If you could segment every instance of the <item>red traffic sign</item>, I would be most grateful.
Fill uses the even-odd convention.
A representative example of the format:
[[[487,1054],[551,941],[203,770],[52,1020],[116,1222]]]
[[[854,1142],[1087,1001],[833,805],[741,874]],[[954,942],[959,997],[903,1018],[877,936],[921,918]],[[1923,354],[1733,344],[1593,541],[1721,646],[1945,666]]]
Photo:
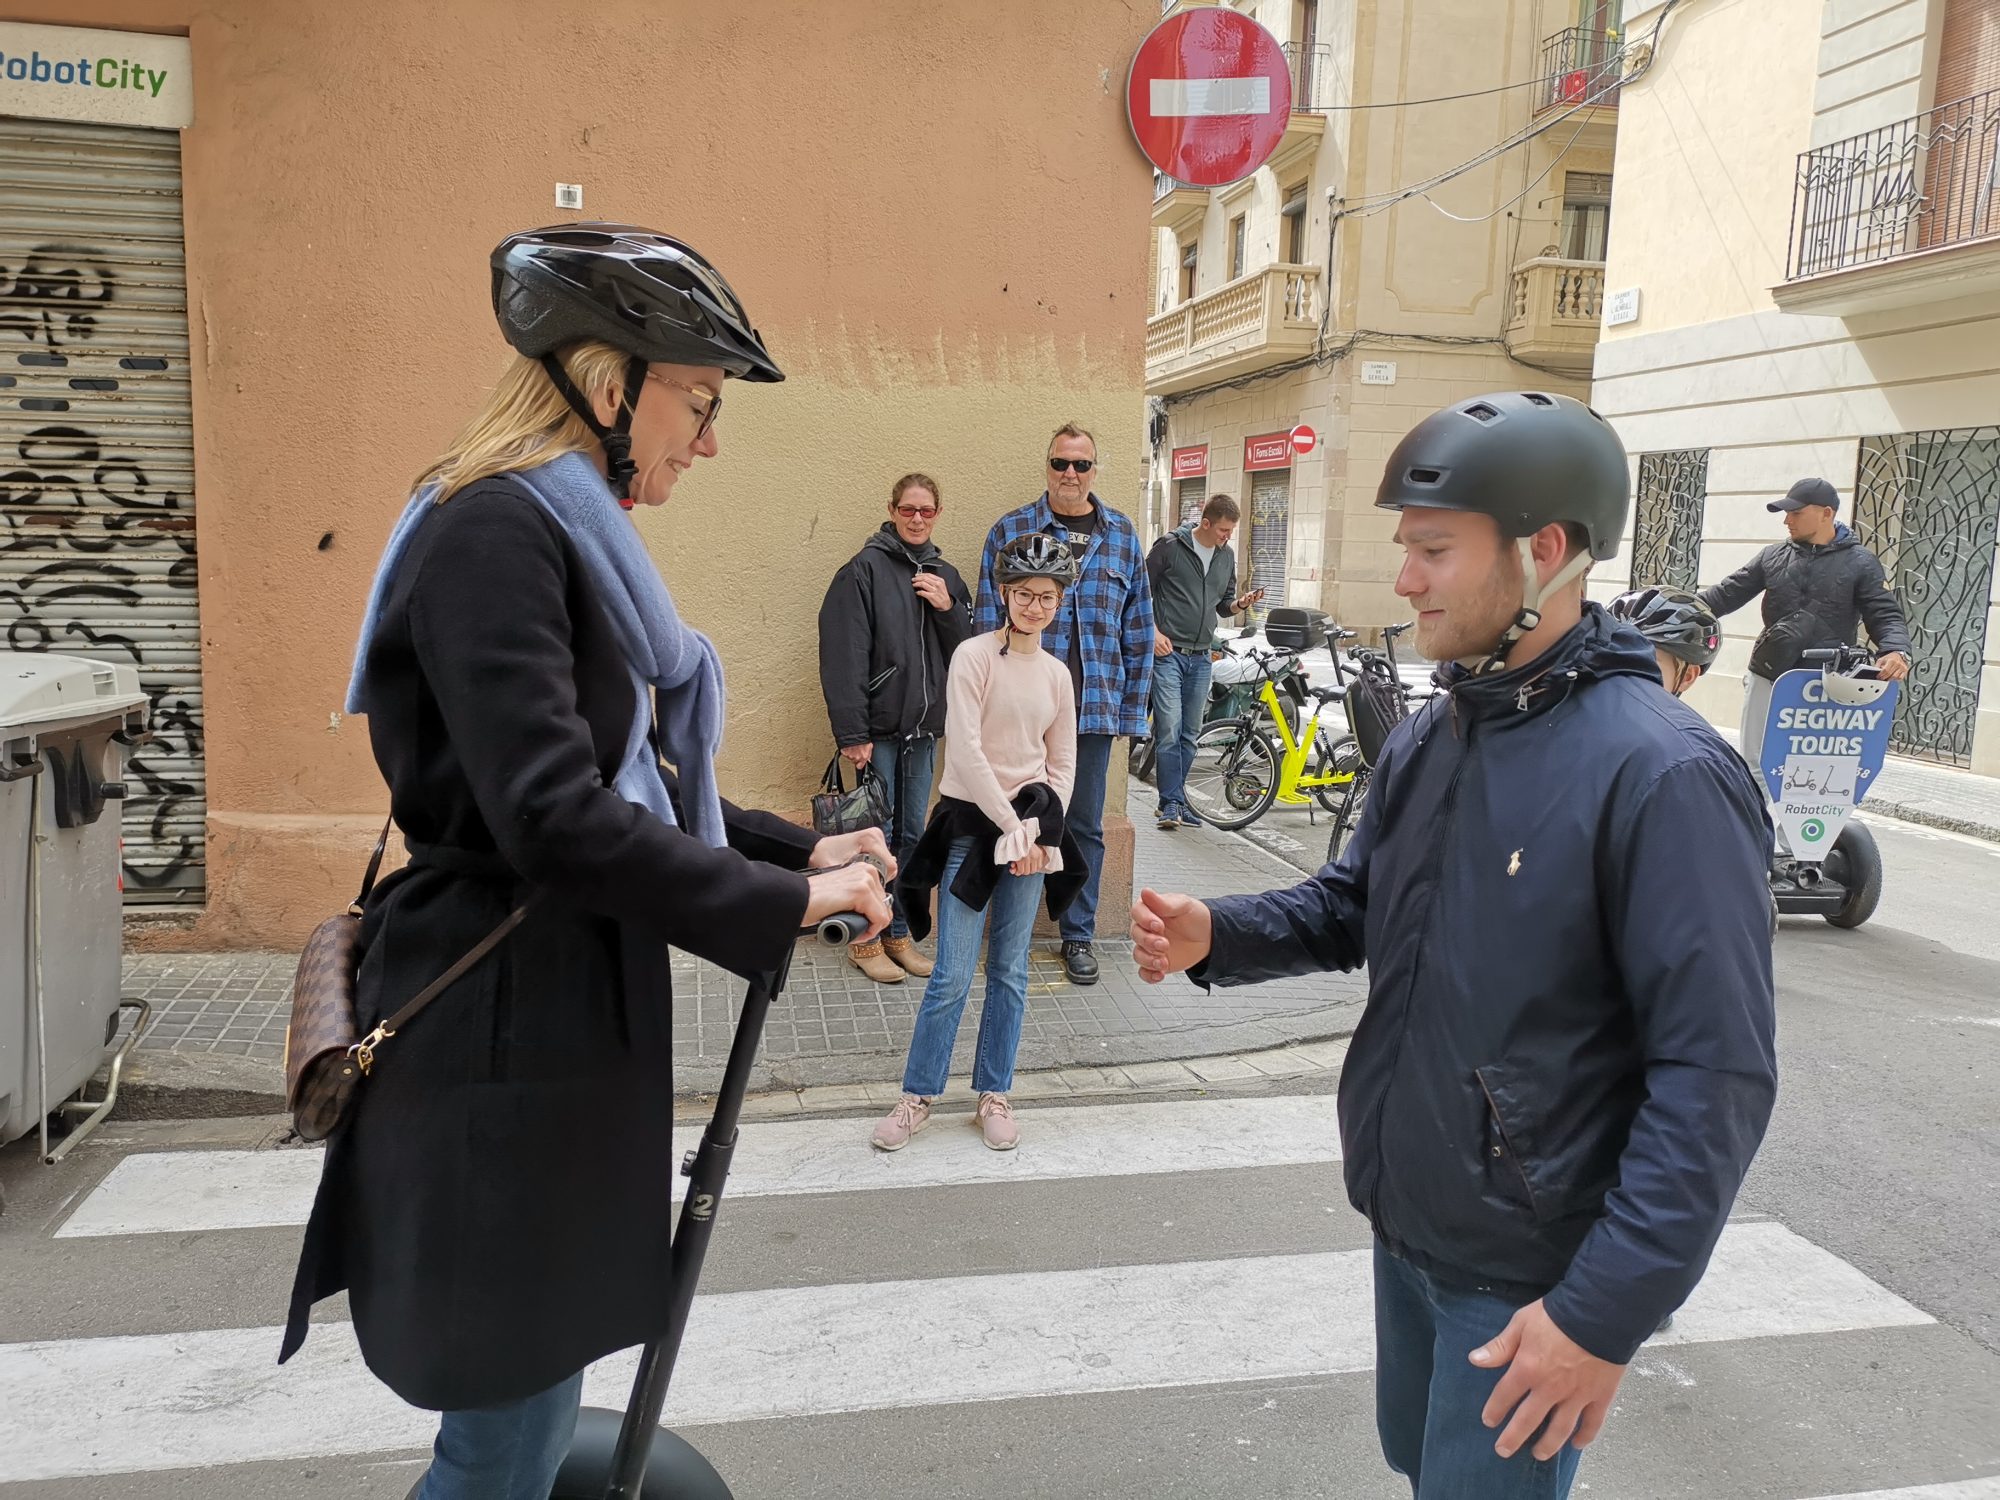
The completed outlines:
[[[1292,82],[1281,46],[1266,28],[1234,10],[1212,5],[1174,15],[1157,25],[1136,51],[1128,78],[1128,116],[1140,148],[1157,169],[1180,182],[1199,187],[1223,186],[1249,176],[1268,160],[1283,138],[1292,108]]]
[[[1303,456],[1311,453],[1318,444],[1317,432],[1308,425],[1300,424],[1292,429],[1289,435],[1290,444],[1296,453]]]

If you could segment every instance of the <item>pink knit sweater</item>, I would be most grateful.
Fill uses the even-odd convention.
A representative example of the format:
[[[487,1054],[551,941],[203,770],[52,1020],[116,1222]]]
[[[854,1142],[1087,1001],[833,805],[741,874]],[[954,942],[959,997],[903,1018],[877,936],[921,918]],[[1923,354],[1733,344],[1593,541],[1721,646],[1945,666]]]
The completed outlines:
[[[1002,833],[994,857],[1003,862],[1021,857],[1040,832],[1034,819],[1024,822],[1014,814],[1010,801],[1022,787],[1041,781],[1052,786],[1066,809],[1073,790],[1076,754],[1076,716],[1072,683],[1066,665],[1038,646],[1024,650],[1019,636],[1003,657],[1001,632],[986,632],[962,642],[952,656],[947,683],[947,722],[941,794],[976,804]]]

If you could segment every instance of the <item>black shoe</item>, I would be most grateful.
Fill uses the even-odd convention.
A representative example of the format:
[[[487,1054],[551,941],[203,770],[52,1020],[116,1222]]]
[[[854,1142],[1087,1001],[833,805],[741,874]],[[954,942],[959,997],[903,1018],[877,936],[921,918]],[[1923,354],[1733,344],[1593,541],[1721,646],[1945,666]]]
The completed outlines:
[[[1065,970],[1069,981],[1078,985],[1093,985],[1098,982],[1100,974],[1099,964],[1094,955],[1091,942],[1067,940],[1062,943],[1062,953]]]

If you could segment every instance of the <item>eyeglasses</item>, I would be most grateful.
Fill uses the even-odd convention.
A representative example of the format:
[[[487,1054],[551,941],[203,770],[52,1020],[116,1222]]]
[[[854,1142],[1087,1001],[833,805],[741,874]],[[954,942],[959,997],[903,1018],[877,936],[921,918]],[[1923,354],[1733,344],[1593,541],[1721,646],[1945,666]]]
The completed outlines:
[[[698,428],[691,442],[699,443],[712,428],[718,416],[722,401],[721,395],[692,386],[650,370],[646,377],[692,396],[704,399],[707,404],[701,413]]]
[[[903,505],[898,505],[893,508],[896,515],[909,519],[932,519],[939,513],[937,507],[923,507]]]
[[[1058,607],[1061,601],[1060,593],[1020,590],[1011,595],[1015,602],[1023,606],[1049,610],[1053,610]]]
[[[1087,459],[1053,458],[1048,459],[1049,468],[1060,473],[1074,470],[1080,474],[1088,473],[1095,467],[1095,460]]]

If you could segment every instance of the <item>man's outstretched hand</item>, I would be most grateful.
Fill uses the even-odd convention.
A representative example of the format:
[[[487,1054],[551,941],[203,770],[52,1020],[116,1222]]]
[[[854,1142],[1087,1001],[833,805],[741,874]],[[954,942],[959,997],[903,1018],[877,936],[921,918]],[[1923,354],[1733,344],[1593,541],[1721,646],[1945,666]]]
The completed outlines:
[[[1130,930],[1134,946],[1134,955],[1143,980],[1156,984],[1170,974],[1183,971],[1207,958],[1212,944],[1212,919],[1207,904],[1186,895],[1160,894],[1146,888],[1132,908]]]

